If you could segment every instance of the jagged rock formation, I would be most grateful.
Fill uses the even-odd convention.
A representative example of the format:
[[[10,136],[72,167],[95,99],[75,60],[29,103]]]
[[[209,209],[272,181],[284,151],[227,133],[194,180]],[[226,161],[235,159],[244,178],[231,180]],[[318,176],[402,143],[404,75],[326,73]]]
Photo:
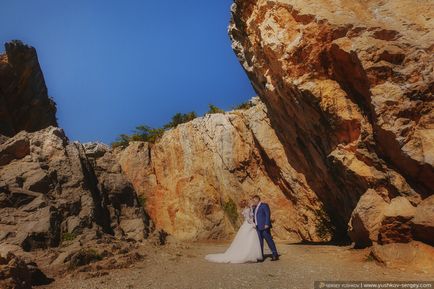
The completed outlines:
[[[51,266],[77,266],[77,256],[85,256],[86,262],[131,251],[133,243],[146,239],[152,229],[149,218],[140,204],[134,189],[124,176],[109,147],[103,144],[70,142],[61,128],[56,127],[55,104],[47,95],[47,91],[37,59],[35,49],[18,42],[6,43],[6,54],[0,57],[0,238],[0,281],[3,287],[25,288],[50,282],[35,262],[40,263],[45,268]],[[41,257],[39,253],[40,249],[50,249]],[[99,255],[97,248],[105,251],[104,255]],[[128,262],[119,260],[119,265]]]
[[[47,284],[52,281],[38,267],[37,263],[42,265],[44,270],[48,267],[60,268],[81,266],[93,261],[107,258],[107,266],[125,266],[140,257],[131,252],[135,247],[136,242],[146,239],[153,227],[148,216],[140,204],[134,189],[125,177],[110,148],[103,144],[70,142],[61,129],[57,127],[54,102],[47,96],[47,91],[34,48],[17,41],[6,44],[6,54],[0,55],[0,288],[29,288],[33,285]],[[41,250],[50,249],[40,255]]]
[[[6,53],[0,55],[0,135],[12,136],[22,130],[31,132],[39,130],[49,126],[57,126],[56,113],[56,107],[54,101],[48,97],[47,90],[42,72],[37,57],[36,50],[32,47],[25,45],[19,41],[13,41],[5,44]]]
[[[238,229],[237,208],[230,206],[245,198],[249,199],[253,194],[261,194],[273,209],[272,214],[275,235],[281,239],[318,241],[330,239],[329,220],[323,214],[322,203],[307,184],[305,178],[289,165],[284,149],[269,121],[266,107],[257,99],[253,99],[254,106],[246,110],[237,110],[223,114],[209,114],[167,131],[157,143],[132,142],[127,148],[116,152],[121,166],[139,194],[146,200],[146,209],[157,227],[182,240],[224,238]]]
[[[146,233],[145,216],[142,208],[140,207],[134,190],[121,173],[120,167],[115,161],[108,148],[97,146],[98,150],[91,144],[84,146],[78,143],[70,143],[60,128],[50,127],[33,133],[22,131],[0,145],[0,157],[1,161],[0,172],[0,241],[18,245],[25,251],[59,246],[64,234],[78,236],[88,231],[110,234],[120,238],[144,239]]]
[[[419,238],[417,226],[412,225],[413,209],[434,192],[434,163],[433,62],[433,1],[420,1],[416,7],[413,1],[351,1],[283,0],[277,1],[255,0],[237,1],[232,6],[233,17],[229,29],[235,51],[257,92],[268,108],[271,124],[283,146],[290,166],[306,178],[306,182],[322,203],[336,228],[336,237],[345,236],[349,220],[350,235],[361,247],[374,242],[406,242],[413,238]],[[434,229],[425,218],[423,238]],[[398,238],[402,232],[406,238]]]
[[[54,281],[50,278],[49,278],[37,267],[36,263],[32,262],[26,262],[24,259],[17,256],[10,252],[4,254],[4,257],[0,256],[0,288],[9,289],[23,289],[32,288],[32,285],[46,285]]]
[[[74,267],[88,264],[76,264],[76,254],[90,254],[88,261],[98,260],[131,251],[131,245],[146,238],[152,228],[148,218],[137,198],[136,192],[124,176],[110,149],[104,145],[71,143],[60,128],[50,126],[33,133],[22,131],[0,143],[0,269],[3,273],[0,277],[0,283],[7,288],[22,288],[13,287],[15,283],[25,285],[29,288],[33,285],[41,284],[40,276],[44,276],[38,266],[44,271],[48,267]],[[17,258],[8,257],[10,253],[17,254]],[[41,250],[50,249],[44,254],[39,254]],[[51,282],[48,277],[41,282]],[[118,259],[119,264],[126,263]],[[25,257],[26,263],[20,260]],[[106,253],[100,255],[100,250]]]
[[[107,208],[110,218],[110,227],[114,228],[114,235],[121,239],[125,238],[139,241],[147,238],[152,230],[152,225],[148,216],[140,202],[137,198],[136,192],[131,184],[123,173],[121,167],[117,161],[110,148],[106,145],[98,143],[87,143],[83,145],[86,156],[90,162],[95,173],[98,191],[103,195],[102,203],[108,204]]]
[[[0,284],[1,288],[10,289],[20,288],[24,289],[28,289],[32,288],[31,275],[29,271],[27,266],[24,261],[11,253],[4,257],[0,257]]]

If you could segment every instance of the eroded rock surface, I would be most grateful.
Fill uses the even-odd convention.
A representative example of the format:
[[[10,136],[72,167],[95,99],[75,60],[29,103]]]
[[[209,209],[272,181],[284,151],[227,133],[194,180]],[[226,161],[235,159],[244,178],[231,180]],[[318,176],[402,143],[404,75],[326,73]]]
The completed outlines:
[[[367,1],[363,2],[345,1],[283,0],[277,1],[255,0],[236,1],[232,7],[233,16],[229,29],[235,51],[257,92],[268,108],[271,124],[284,148],[289,164],[301,175],[305,176],[306,182],[324,206],[337,230],[337,235],[345,235],[350,217],[361,196],[369,189],[383,192],[384,201],[388,203],[396,197],[405,197],[414,207],[434,192],[434,164],[433,62],[433,17],[434,5],[432,1],[420,1],[416,7],[412,0],[392,1]],[[356,242],[361,235],[370,238],[366,242],[375,241],[378,235],[363,232],[375,232],[380,225],[370,225],[368,220],[352,227],[363,231],[351,233]]]
[[[0,269],[3,273],[0,277],[6,288],[28,288],[32,285],[40,285],[51,280],[42,273],[49,268],[73,268],[71,258],[81,252],[90,252],[95,261],[121,254],[136,242],[146,239],[151,228],[148,217],[139,203],[135,190],[122,173],[120,167],[108,147],[97,144],[82,144],[69,141],[60,128],[50,126],[46,128],[32,133],[23,131],[8,139],[0,145],[0,216],[0,252],[5,259],[0,258]],[[10,252],[18,257],[8,257]],[[42,264],[41,271],[35,263]],[[25,262],[20,261],[25,257]]]
[[[27,251],[58,246],[66,234],[77,236],[90,229],[122,238],[131,238],[141,241],[145,236],[146,230],[144,210],[139,206],[134,189],[121,173],[120,168],[112,156],[108,148],[104,148],[99,156],[92,154],[90,143],[85,147],[78,143],[70,143],[60,128],[49,127],[33,133],[23,131],[8,140],[0,146],[0,158],[7,159],[0,167],[0,205],[0,241],[18,245]],[[135,225],[131,226],[132,221]]]
[[[306,240],[317,241],[330,239],[331,235],[327,216],[323,214],[322,204],[307,183],[304,176],[296,171],[289,163],[283,147],[269,121],[266,107],[258,99],[254,99],[254,106],[246,110],[237,110],[223,114],[210,114],[179,126],[166,132],[156,144],[133,142],[125,149],[117,152],[119,162],[138,193],[143,197],[146,209],[157,227],[182,240],[226,238],[237,229],[241,221],[237,214],[239,201],[258,193],[273,207],[272,216],[275,235],[279,238],[296,241]]]

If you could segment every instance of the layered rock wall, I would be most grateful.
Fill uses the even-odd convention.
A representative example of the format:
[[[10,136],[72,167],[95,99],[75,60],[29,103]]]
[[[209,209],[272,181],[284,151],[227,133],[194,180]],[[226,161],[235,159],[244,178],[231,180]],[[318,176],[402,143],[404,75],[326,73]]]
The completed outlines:
[[[338,1],[284,0],[280,1],[248,0],[235,2],[232,7],[233,15],[229,30],[234,50],[252,82],[255,89],[268,108],[271,124],[283,146],[290,165],[306,178],[307,183],[325,206],[326,210],[337,229],[337,235],[346,235],[348,221],[361,196],[373,188],[387,205],[393,198],[404,197],[414,207],[434,192],[434,164],[433,62],[433,1],[420,1],[417,6],[411,1]]]
[[[289,164],[285,151],[269,121],[266,107],[258,99],[254,99],[252,107],[246,110],[235,110],[227,113],[209,114],[167,131],[157,143],[133,142],[126,149],[116,152],[119,161],[125,173],[145,202],[145,207],[157,227],[182,240],[211,239],[226,239],[236,230],[242,221],[238,213],[239,209],[238,204],[242,199],[248,199],[255,194],[261,195],[272,208],[273,229],[277,238],[295,241],[307,240],[318,241],[330,239],[331,235],[328,216],[324,214],[323,205],[306,181],[305,177]]]

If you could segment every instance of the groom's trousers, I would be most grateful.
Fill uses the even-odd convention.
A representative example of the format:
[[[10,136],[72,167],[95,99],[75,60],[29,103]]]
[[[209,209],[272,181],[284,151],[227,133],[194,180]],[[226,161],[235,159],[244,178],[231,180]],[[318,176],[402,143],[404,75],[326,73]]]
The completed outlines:
[[[263,230],[261,230],[257,229],[258,234],[261,248],[262,256],[264,256],[263,251],[264,243],[264,239],[266,240],[267,244],[271,251],[273,255],[274,256],[278,256],[278,252],[277,251],[276,246],[271,235],[270,228],[267,229]]]

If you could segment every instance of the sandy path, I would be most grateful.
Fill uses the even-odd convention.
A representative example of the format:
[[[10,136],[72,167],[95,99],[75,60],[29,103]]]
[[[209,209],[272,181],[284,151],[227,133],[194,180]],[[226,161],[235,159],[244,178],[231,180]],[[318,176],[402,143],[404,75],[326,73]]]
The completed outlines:
[[[203,289],[212,288],[299,288],[303,289],[312,288],[314,280],[423,280],[434,280],[433,272],[411,272],[404,270],[386,268],[366,259],[367,250],[354,250],[347,247],[320,245],[290,245],[280,244],[278,247],[282,255],[280,261],[272,262],[268,260],[262,263],[242,264],[220,264],[210,263],[204,260],[203,256],[209,253],[220,252],[226,248],[227,244],[207,244],[202,243],[189,245],[184,248],[162,248],[152,252],[144,248],[142,252],[147,254],[145,260],[134,264],[128,269],[109,270],[106,276],[90,278],[87,272],[57,280],[49,286],[40,288],[102,288],[199,288]]]

